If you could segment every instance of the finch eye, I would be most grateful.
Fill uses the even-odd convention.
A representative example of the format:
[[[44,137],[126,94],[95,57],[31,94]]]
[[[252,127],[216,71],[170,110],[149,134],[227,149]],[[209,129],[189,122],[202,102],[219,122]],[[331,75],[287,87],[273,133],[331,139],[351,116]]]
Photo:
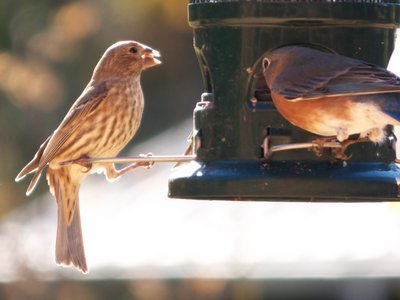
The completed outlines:
[[[139,50],[135,47],[132,47],[128,50],[132,53],[137,53],[138,51]]]

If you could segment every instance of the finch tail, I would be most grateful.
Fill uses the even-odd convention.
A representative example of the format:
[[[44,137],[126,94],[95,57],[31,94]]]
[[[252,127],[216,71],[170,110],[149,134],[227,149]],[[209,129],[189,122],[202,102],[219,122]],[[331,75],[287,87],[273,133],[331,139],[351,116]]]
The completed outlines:
[[[57,202],[58,219],[55,258],[56,264],[67,265],[65,266],[72,265],[84,273],[88,272],[84,248],[81,225],[79,203],[79,184],[78,186],[62,177],[56,171],[49,169],[47,174],[50,190],[55,195]],[[70,224],[69,226],[67,220],[66,220],[63,206],[67,202],[62,197],[69,197],[71,201],[75,201],[75,206]]]

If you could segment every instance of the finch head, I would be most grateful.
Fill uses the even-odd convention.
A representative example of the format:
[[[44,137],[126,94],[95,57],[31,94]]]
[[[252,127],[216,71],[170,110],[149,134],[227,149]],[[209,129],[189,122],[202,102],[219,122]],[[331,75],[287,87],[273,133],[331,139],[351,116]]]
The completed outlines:
[[[93,79],[98,80],[102,80],[117,76],[137,76],[145,69],[155,66],[162,62],[156,58],[160,56],[159,52],[145,45],[135,41],[120,41],[110,46],[105,52],[94,70]]]

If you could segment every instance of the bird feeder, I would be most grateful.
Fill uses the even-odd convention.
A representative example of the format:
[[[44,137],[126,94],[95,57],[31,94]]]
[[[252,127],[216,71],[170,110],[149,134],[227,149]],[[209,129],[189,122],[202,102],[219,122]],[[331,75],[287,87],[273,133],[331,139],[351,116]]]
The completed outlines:
[[[319,157],[309,149],[315,136],[288,123],[276,110],[272,102],[262,74],[262,60],[264,55],[272,50],[285,45],[300,45],[359,59],[385,67],[394,48],[396,28],[400,27],[400,3],[396,1],[389,2],[376,0],[350,1],[290,1],[278,0],[240,1],[192,0],[188,7],[189,23],[194,32],[194,49],[199,61],[205,90],[194,111],[193,136],[192,141],[196,160],[178,169],[169,177],[169,196],[175,198],[256,200],[267,201],[396,201],[400,198],[398,184],[400,173],[395,161],[396,157],[395,149],[388,144],[361,143],[350,146],[347,151],[351,156],[349,160],[332,159],[331,152],[337,145],[328,146]]]

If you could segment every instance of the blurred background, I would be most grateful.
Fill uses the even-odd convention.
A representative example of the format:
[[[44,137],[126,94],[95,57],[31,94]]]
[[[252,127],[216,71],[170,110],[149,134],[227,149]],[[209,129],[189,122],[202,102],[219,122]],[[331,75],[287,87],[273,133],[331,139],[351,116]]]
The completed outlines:
[[[87,299],[91,300],[106,299],[400,299],[400,208],[397,203],[343,204],[290,203],[264,203],[167,199],[167,181],[172,164],[156,165],[150,170],[137,169],[111,185],[102,176],[90,175],[81,188],[81,213],[85,244],[90,273],[86,276],[72,269],[56,266],[53,259],[56,227],[56,206],[43,179],[31,197],[24,196],[29,180],[16,184],[14,179],[19,170],[30,160],[43,140],[54,130],[87,83],[95,65],[107,47],[118,40],[134,39],[161,51],[163,64],[143,73],[142,84],[146,100],[144,119],[137,135],[123,154],[136,155],[150,151],[156,154],[181,154],[187,145],[186,138],[191,129],[192,112],[203,90],[198,64],[192,48],[192,33],[187,23],[186,1],[171,0],[121,1],[91,0],[82,1],[21,0],[0,2],[0,299]],[[393,69],[400,65],[392,59]]]

